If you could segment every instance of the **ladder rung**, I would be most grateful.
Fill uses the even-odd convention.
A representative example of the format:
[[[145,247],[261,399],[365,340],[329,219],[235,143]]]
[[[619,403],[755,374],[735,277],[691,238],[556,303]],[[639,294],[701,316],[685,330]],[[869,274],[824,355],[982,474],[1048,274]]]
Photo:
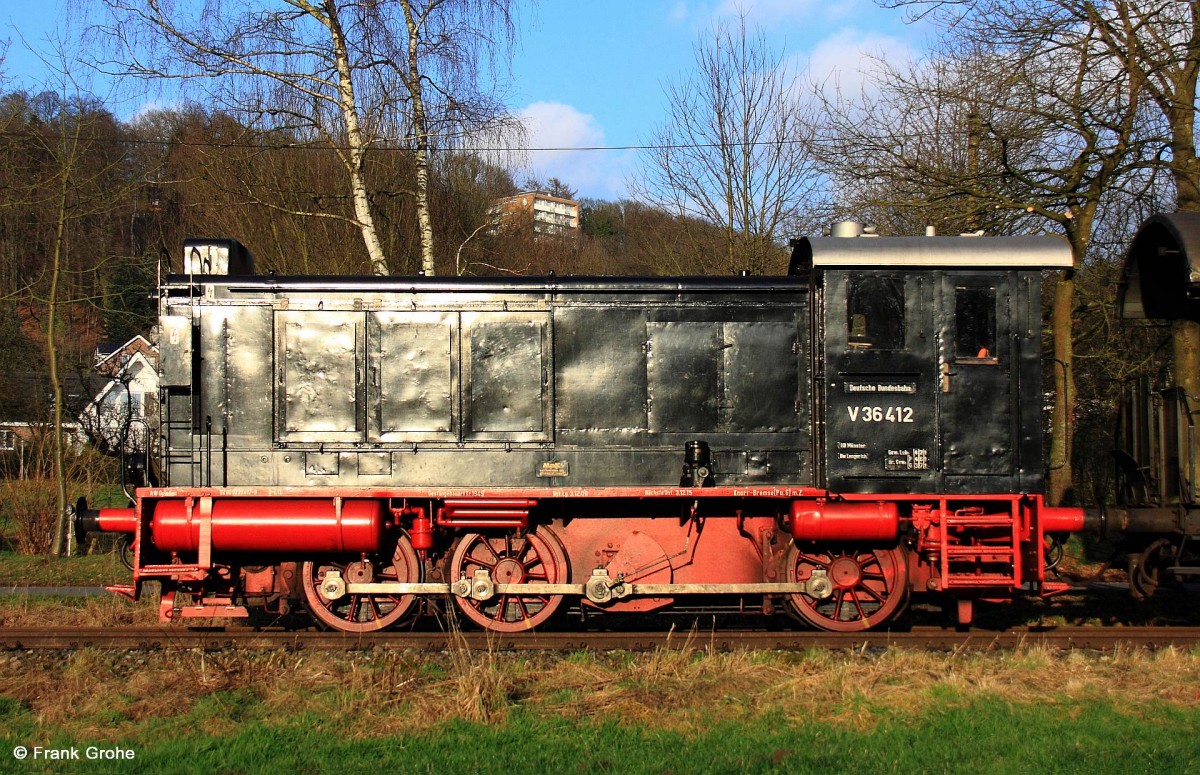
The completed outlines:
[[[946,517],[942,520],[946,526],[966,527],[973,527],[1006,526],[1013,525],[1014,521],[1012,517],[1008,515],[1001,515],[999,516],[952,517]]]

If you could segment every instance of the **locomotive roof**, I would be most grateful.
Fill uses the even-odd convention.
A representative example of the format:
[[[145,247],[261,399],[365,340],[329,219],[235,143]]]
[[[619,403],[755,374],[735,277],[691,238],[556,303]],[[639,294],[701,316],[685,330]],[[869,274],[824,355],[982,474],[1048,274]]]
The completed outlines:
[[[1181,212],[1172,214],[1157,214],[1148,219],[1138,231],[1127,254],[1118,293],[1118,305],[1123,318],[1186,319],[1200,322],[1200,299],[1195,298],[1200,289],[1200,213]]]
[[[815,267],[828,268],[870,268],[893,267],[924,268],[1007,268],[1036,269],[1070,268],[1073,264],[1070,248],[1065,240],[1052,236],[985,237],[886,237],[860,236],[856,237],[808,237],[793,241],[792,273],[802,272]]]
[[[394,276],[232,275],[191,275],[172,274],[166,278],[165,285],[184,285],[194,282],[249,290],[270,291],[276,290],[315,291],[324,290],[382,292],[542,293],[715,292],[785,292],[794,293],[806,290],[806,283],[799,278],[780,275],[658,277],[606,276],[452,277]]]

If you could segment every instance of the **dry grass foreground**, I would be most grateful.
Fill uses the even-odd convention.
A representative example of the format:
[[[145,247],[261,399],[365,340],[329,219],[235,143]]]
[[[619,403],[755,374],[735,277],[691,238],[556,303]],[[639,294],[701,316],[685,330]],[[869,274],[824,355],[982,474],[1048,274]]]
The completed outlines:
[[[742,651],[710,654],[675,651],[526,656],[459,649],[439,654],[379,650],[355,653],[220,652],[125,653],[83,650],[62,655],[25,652],[0,654],[0,695],[32,715],[39,729],[55,729],[73,739],[112,741],[137,738],[146,726],[171,718],[202,718],[205,731],[217,738],[246,722],[278,723],[304,716],[325,733],[349,740],[421,732],[459,720],[502,726],[513,713],[565,720],[612,720],[688,734],[701,732],[717,717],[735,723],[770,717],[773,724],[800,725],[813,718],[862,732],[923,708],[967,706],[983,697],[1016,704],[1060,705],[1068,715],[1097,702],[1129,711],[1200,706],[1200,654],[1171,649],[1155,652],[1131,650],[1102,655],[1031,648],[1003,653],[935,653],[894,649],[880,653],[810,652],[798,654]]]
[[[0,596],[0,627],[15,628],[154,626],[160,623],[156,595],[147,595],[135,605],[111,593],[87,597],[68,597],[33,595],[16,593]]]

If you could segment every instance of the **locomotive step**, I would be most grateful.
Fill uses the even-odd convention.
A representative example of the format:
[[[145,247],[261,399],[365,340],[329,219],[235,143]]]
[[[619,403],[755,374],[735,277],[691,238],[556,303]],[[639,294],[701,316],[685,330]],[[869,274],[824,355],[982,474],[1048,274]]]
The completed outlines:
[[[951,589],[985,587],[991,588],[1000,587],[1010,588],[1017,585],[1012,575],[998,574],[957,574],[950,576],[943,580],[941,588],[946,589]]]
[[[1011,558],[1015,555],[1013,547],[957,546],[952,545],[943,549],[949,557],[961,559],[963,558],[1004,557]]]

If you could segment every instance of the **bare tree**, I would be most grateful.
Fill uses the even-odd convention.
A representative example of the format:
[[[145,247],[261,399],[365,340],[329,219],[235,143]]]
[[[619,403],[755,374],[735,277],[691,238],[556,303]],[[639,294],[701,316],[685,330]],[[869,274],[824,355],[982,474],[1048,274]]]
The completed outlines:
[[[1196,115],[1197,83],[1200,76],[1200,3],[1177,0],[954,0],[878,0],[883,7],[907,7],[915,16],[930,16],[954,34],[991,41],[1020,46],[1057,31],[1086,30],[1093,40],[1094,68],[1126,68],[1166,123],[1162,130],[1163,149],[1144,160],[1151,165],[1169,171],[1175,183],[1179,210],[1200,211],[1200,159],[1196,144]]]
[[[132,185],[117,122],[70,79],[71,63],[61,52],[57,64],[46,58],[47,66],[57,67],[58,92],[45,92],[34,100],[14,100],[5,105],[6,119],[21,126],[15,145],[5,144],[2,160],[5,196],[0,201],[0,211],[25,223],[22,235],[30,246],[3,257],[16,265],[12,274],[5,272],[3,294],[18,300],[31,317],[44,319],[44,354],[48,377],[51,474],[47,483],[53,482],[56,520],[50,548],[54,555],[63,553],[68,477],[66,424],[76,410],[64,385],[70,364],[87,356],[86,320],[94,317],[87,306],[99,302],[99,287],[92,279],[101,274],[119,239],[112,229]]]
[[[818,182],[810,145],[814,137],[812,103],[801,96],[799,79],[782,55],[770,50],[761,31],[748,31],[744,15],[733,24],[720,23],[695,48],[696,71],[667,89],[670,118],[654,137],[640,178],[633,187],[641,199],[670,212],[724,228],[726,271],[748,268],[760,272],[777,257],[782,240],[803,230],[802,224]],[[707,235],[697,236],[696,243],[702,243]]]
[[[1154,0],[1095,2],[1079,0],[1056,0],[1073,19],[1085,19],[1093,26],[1111,58],[1122,63],[1142,82],[1149,98],[1158,109],[1164,126],[1161,150],[1148,157],[1151,166],[1167,169],[1174,184],[1177,208],[1182,211],[1200,211],[1200,157],[1197,153],[1196,132],[1197,83],[1200,76],[1200,3],[1171,0]],[[1172,325],[1173,350],[1177,383],[1183,388],[1193,409],[1200,405],[1200,323],[1180,319]]]

